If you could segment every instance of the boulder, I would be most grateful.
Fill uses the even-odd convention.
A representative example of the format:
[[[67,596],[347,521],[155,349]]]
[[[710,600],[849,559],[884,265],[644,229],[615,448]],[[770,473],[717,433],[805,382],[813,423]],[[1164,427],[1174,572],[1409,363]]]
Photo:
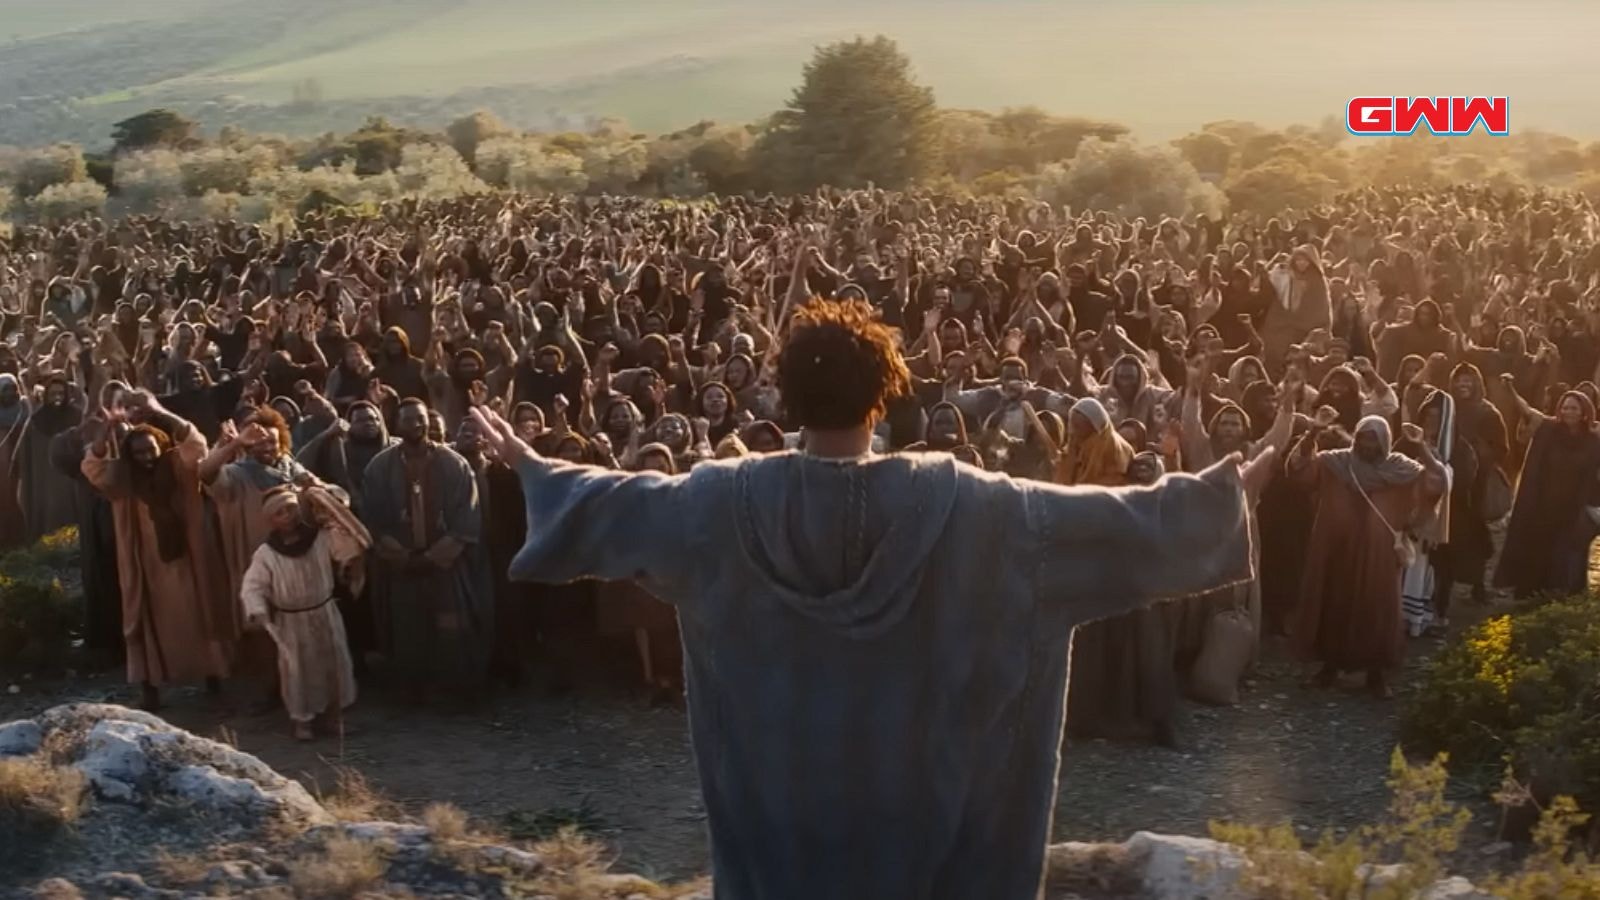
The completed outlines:
[[[88,779],[100,797],[110,800],[133,802],[150,774],[150,762],[139,739],[150,731],[147,726],[136,722],[107,719],[95,723],[87,734],[83,755],[73,763]]]
[[[24,756],[34,754],[42,745],[43,731],[37,722],[24,719],[0,725],[0,758],[11,756]]]

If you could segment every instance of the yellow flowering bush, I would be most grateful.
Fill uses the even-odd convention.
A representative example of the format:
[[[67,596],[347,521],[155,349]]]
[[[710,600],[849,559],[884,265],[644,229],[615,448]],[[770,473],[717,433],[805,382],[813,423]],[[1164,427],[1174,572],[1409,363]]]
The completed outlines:
[[[1584,595],[1553,600],[1485,621],[1458,638],[1436,656],[1403,713],[1403,727],[1408,750],[1450,753],[1458,776],[1479,777],[1486,786],[1498,783],[1498,774],[1506,765],[1540,797],[1571,794],[1583,808],[1600,808],[1600,596]]]
[[[33,546],[12,551],[0,558],[0,662],[25,666],[60,661],[65,655],[82,615],[80,597],[66,589],[62,581],[63,574],[75,567],[77,555],[76,529],[68,528],[46,536]]]

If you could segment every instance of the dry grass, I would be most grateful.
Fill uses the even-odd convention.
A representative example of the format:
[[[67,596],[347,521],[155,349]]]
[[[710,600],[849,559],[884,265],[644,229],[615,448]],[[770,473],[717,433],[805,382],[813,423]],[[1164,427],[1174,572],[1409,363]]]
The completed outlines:
[[[158,847],[154,861],[157,872],[168,882],[187,886],[203,880],[210,870],[211,864],[201,857],[194,855],[178,855],[171,853],[166,847]]]
[[[434,803],[426,807],[421,816],[421,821],[432,833],[435,841],[453,841],[466,839],[469,834],[469,820],[467,814],[455,805],[447,803]]]
[[[553,837],[534,844],[532,849],[540,858],[544,868],[528,884],[531,893],[554,900],[625,900],[632,897],[645,897],[654,900],[673,900],[707,889],[704,881],[669,888],[635,875],[613,875],[608,871],[612,862],[605,847],[575,830],[567,827]]]
[[[386,858],[380,848],[371,843],[345,836],[334,836],[327,839],[322,852],[291,862],[290,881],[298,896],[312,898],[353,898],[376,886],[383,878],[387,870]]]
[[[403,816],[403,810],[395,803],[369,784],[365,777],[356,769],[348,767],[334,766],[336,781],[334,794],[318,797],[324,808],[338,820],[344,822],[363,822],[381,820],[400,820]]]
[[[0,760],[0,834],[47,833],[76,822],[81,813],[86,781],[82,773],[74,768],[55,765],[38,756]]]

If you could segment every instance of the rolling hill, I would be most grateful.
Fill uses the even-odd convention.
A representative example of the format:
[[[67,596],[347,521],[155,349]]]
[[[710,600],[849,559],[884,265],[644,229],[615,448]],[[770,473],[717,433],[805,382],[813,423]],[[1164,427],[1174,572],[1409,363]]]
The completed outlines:
[[[64,139],[103,146],[112,122],[156,105],[171,106],[206,123],[299,134],[354,127],[372,113],[403,123],[435,126],[482,105],[523,128],[572,127],[603,116],[621,118],[646,131],[668,130],[704,119],[755,120],[783,103],[815,43],[882,32],[899,40],[944,105],[992,109],[1030,104],[1055,112],[1122,121],[1147,137],[1170,137],[1217,118],[1248,118],[1268,124],[1322,121],[1356,93],[1511,95],[1517,127],[1539,126],[1579,136],[1600,135],[1600,110],[1586,96],[1600,69],[1588,36],[1600,32],[1600,5],[1582,0],[1528,0],[1524,3],[1340,0],[1311,4],[1234,0],[1124,0],[1114,3],[1073,0],[831,0],[682,3],[657,0],[343,0],[0,0],[0,143],[35,144]]]

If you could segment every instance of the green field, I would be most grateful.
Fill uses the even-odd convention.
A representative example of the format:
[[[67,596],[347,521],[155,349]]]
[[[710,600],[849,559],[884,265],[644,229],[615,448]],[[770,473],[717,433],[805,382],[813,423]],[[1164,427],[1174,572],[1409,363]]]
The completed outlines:
[[[1214,119],[1245,118],[1272,125],[1337,117],[1354,94],[1504,94],[1512,97],[1517,128],[1542,127],[1578,136],[1600,135],[1600,110],[1586,93],[1600,75],[1591,35],[1600,34],[1600,4],[1585,0],[1529,0],[1515,4],[1482,0],[1325,0],[1316,4],[1241,0],[853,0],[674,2],[659,0],[255,0],[1,0],[0,142],[61,127],[55,107],[39,114],[34,107],[69,101],[91,134],[109,118],[159,103],[199,112],[221,97],[244,126],[312,80],[344,119],[365,102],[385,111],[425,108],[429,117],[467,111],[404,103],[406,97],[473,104],[481,94],[528,101],[508,116],[530,128],[546,113],[623,117],[642,128],[669,128],[708,118],[729,121],[758,117],[784,102],[812,45],[859,34],[886,33],[899,40],[943,105],[987,109],[1030,104],[1055,112],[1118,120],[1151,137],[1172,136]],[[7,112],[19,97],[27,109]]]

